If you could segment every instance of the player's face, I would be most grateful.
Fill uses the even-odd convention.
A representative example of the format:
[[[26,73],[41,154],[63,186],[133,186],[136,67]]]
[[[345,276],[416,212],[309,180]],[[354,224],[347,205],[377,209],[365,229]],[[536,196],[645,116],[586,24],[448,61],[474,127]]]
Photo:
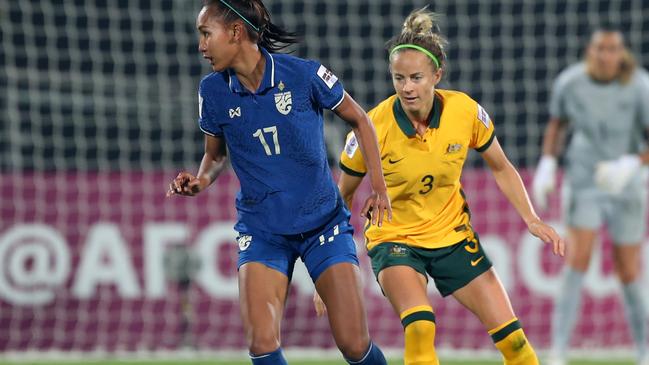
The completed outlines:
[[[587,51],[589,66],[590,70],[596,78],[605,81],[609,81],[616,78],[620,70],[624,55],[624,46],[622,36],[619,32],[607,32],[599,31],[593,35]]]
[[[442,73],[441,69],[434,70],[435,67],[429,57],[420,51],[406,49],[394,54],[391,58],[390,68],[394,87],[402,105],[404,110],[421,115],[428,115],[432,107],[435,87],[440,80]]]
[[[233,32],[218,17],[213,14],[214,10],[206,6],[204,6],[198,15],[196,25],[199,35],[199,50],[205,59],[209,61],[214,71],[222,71],[230,67],[235,54],[237,53],[236,44],[233,39]]]

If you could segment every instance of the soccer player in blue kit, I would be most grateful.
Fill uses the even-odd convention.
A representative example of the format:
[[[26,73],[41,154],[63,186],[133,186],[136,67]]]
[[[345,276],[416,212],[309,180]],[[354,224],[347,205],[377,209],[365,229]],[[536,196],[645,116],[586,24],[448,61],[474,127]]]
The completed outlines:
[[[209,186],[224,168],[227,154],[240,181],[241,190],[236,199],[238,219],[234,229],[239,232],[239,285],[241,313],[253,365],[287,364],[281,350],[280,325],[294,264],[298,256],[303,260],[328,311],[331,330],[337,346],[349,364],[387,364],[381,350],[370,340],[361,292],[359,269],[348,211],[333,180],[327,161],[324,141],[322,110],[330,109],[352,126],[369,169],[372,191],[360,214],[372,213],[372,223],[381,225],[383,218],[391,219],[391,210],[382,173],[376,136],[372,124],[363,110],[345,91],[335,75],[319,63],[276,52],[297,41],[295,36],[272,23],[262,0],[206,0],[197,18],[197,28],[200,34],[199,50],[215,71],[203,78],[199,88],[199,125],[205,136],[205,152],[196,176],[182,171],[170,184],[168,195],[195,195]]]

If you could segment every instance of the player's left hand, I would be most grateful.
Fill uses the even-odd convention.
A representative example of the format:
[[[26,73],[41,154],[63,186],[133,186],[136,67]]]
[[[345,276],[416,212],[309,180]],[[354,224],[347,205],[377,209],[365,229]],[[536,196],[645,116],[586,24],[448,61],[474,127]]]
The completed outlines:
[[[367,199],[360,214],[363,217],[370,219],[371,224],[376,224],[380,227],[383,221],[385,213],[387,212],[387,220],[392,221],[392,210],[389,196],[387,195],[387,191],[379,192],[374,191]]]
[[[318,293],[315,290],[313,298],[313,301],[317,316],[320,317],[326,314],[327,310],[325,305]]]
[[[617,159],[604,161],[597,164],[595,174],[595,182],[600,189],[612,194],[620,194],[632,178],[642,165],[642,162],[639,156],[631,154],[632,155],[624,155]]]
[[[545,223],[539,219],[536,219],[528,224],[528,229],[530,233],[540,239],[544,242],[552,244],[553,248],[553,254],[563,256],[565,255],[565,242],[553,228]]]

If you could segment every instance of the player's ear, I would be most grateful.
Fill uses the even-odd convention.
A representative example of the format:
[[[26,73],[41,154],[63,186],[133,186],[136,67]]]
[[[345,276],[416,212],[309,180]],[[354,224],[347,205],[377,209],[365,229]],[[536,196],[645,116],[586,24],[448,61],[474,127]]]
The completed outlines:
[[[230,30],[233,40],[238,41],[240,40],[242,35],[243,29],[243,27],[241,23],[237,21],[236,21],[231,24]]]
[[[436,71],[434,71],[434,84],[436,85],[440,82],[443,75],[443,68],[440,67],[439,69],[438,67]]]

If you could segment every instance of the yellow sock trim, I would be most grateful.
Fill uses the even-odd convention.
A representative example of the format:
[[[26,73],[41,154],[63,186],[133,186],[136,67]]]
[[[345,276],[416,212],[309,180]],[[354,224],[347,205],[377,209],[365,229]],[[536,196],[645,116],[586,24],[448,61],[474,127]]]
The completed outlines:
[[[503,357],[505,365],[539,365],[539,361],[533,348],[527,339],[524,332],[517,319],[513,319],[489,331],[495,343],[496,348],[500,351]]]
[[[488,331],[489,335],[493,335],[495,333],[499,331],[505,327],[513,323],[514,322],[518,321],[518,319],[519,318],[515,317],[514,318],[500,325],[499,326]]]
[[[427,305],[419,305],[421,306],[416,306],[408,309],[404,311],[400,314],[400,319],[402,320],[407,316],[411,314],[416,312],[423,311],[433,312],[433,310],[431,306]]]

